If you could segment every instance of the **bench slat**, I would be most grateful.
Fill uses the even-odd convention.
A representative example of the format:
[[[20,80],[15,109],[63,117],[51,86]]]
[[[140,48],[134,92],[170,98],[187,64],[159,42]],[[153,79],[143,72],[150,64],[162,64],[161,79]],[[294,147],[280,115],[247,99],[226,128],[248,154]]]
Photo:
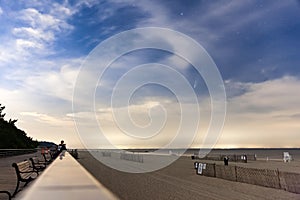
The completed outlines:
[[[14,197],[19,190],[20,181],[25,183],[23,187],[24,187],[30,182],[35,179],[38,175],[38,172],[35,170],[34,170],[32,166],[28,160],[23,161],[18,163],[13,163],[12,165],[15,169],[17,177],[17,185],[15,190],[13,194]]]

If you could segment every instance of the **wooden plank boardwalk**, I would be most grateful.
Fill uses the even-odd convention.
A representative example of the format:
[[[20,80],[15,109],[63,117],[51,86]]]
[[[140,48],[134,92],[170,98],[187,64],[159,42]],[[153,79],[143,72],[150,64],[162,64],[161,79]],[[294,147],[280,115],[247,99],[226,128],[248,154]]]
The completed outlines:
[[[22,155],[0,158],[0,190],[4,190],[8,191],[12,194],[14,192],[16,185],[17,178],[16,175],[14,168],[12,167],[12,163],[17,162],[24,161],[22,160],[28,159],[35,156],[41,157],[40,151],[35,153]],[[5,199],[7,199],[7,195],[1,194],[0,195],[0,200]]]

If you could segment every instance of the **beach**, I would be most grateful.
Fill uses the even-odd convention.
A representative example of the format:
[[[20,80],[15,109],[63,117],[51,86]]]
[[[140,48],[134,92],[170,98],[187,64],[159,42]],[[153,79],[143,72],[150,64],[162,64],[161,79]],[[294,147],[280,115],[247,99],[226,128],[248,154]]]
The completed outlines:
[[[121,199],[128,199],[132,200],[139,199],[222,199],[280,199],[300,199],[300,194],[296,194],[279,189],[270,188],[249,184],[225,180],[217,178],[208,177],[197,175],[194,166],[195,159],[194,161],[188,156],[183,156],[170,165],[157,171],[137,174],[131,173],[121,172],[106,166],[93,157],[88,151],[80,151],[78,161],[98,180]],[[300,166],[298,160],[288,163],[279,162],[278,160],[269,160],[268,162],[263,160],[258,160],[258,161],[247,163],[230,163],[230,165],[235,164],[239,165],[256,166],[260,168],[266,168],[280,166],[282,170],[291,171],[298,171]],[[122,161],[130,163],[131,161]],[[287,164],[293,164],[292,167]]]

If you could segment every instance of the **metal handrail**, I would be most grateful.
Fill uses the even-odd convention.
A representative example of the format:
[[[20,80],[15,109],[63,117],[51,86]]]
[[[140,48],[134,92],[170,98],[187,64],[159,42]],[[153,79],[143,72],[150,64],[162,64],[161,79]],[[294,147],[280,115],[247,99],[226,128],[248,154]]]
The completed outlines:
[[[37,149],[0,149],[0,158],[3,157],[7,157],[12,156],[25,154],[38,152],[37,151]]]

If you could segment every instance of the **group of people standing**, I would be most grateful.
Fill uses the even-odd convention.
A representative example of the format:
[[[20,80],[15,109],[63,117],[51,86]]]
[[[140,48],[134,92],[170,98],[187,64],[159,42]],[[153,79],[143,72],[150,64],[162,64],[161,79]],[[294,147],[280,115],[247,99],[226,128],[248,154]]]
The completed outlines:
[[[56,145],[50,148],[50,150],[42,148],[42,152],[41,153],[43,154],[48,153],[50,154],[52,159],[54,159],[58,157],[59,155],[61,160],[64,155],[65,151],[67,150],[66,145],[64,142],[64,140],[61,140],[61,143],[58,145]]]
[[[239,161],[241,161],[245,163],[247,163],[248,157],[247,159],[247,154],[246,156],[245,154],[241,156]],[[225,156],[223,160],[224,160],[224,165],[228,165],[229,161],[229,156]]]

